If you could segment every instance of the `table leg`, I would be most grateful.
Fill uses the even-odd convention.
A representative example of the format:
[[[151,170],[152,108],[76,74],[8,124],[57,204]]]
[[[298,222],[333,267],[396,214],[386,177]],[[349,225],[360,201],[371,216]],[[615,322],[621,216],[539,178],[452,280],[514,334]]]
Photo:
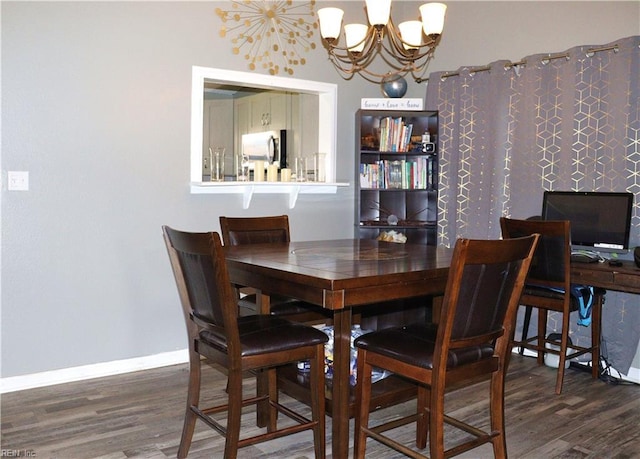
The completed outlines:
[[[270,296],[265,294],[258,290],[256,293],[256,303],[258,314],[270,314]],[[269,406],[268,401],[263,401],[258,403],[257,408],[257,426],[262,428],[267,426],[269,413],[268,414]],[[256,395],[259,396],[268,394],[268,379],[266,373],[262,371],[260,371],[257,376],[256,381]]]
[[[351,308],[334,310],[334,359],[332,393],[332,458],[347,458],[349,449],[349,398],[350,388],[349,384],[350,360],[351,316]]]
[[[435,295],[437,296],[432,296],[432,315],[431,319],[432,323],[437,324],[441,321],[440,320],[442,309],[443,296],[439,295]]]

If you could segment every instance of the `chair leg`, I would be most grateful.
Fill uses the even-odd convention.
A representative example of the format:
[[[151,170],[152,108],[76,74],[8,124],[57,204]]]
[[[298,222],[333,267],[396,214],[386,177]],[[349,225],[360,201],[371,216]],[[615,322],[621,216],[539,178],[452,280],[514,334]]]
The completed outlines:
[[[537,352],[537,361],[538,365],[542,365],[544,362],[544,350],[539,350],[545,348],[545,344],[547,325],[547,318],[548,312],[546,309],[542,309],[538,308],[538,319],[537,342],[539,349]]]
[[[490,385],[490,419],[492,432],[499,432],[499,435],[492,438],[492,443],[495,459],[503,459],[507,457],[506,448],[505,420],[504,413],[504,392],[506,368],[504,367],[497,372],[492,374]]]
[[[427,441],[429,433],[429,413],[430,391],[429,387],[421,385],[418,385],[417,404],[417,412],[418,416],[416,428],[416,446],[418,449],[422,449],[426,448]]]
[[[601,329],[602,309],[604,301],[604,297],[601,293],[595,292],[594,302],[592,310],[592,321],[591,325],[592,329],[591,343],[592,349],[592,378],[596,380],[599,376],[600,352]]]
[[[257,427],[262,428],[268,427],[269,419],[269,403],[267,399],[257,403],[257,410],[256,423]],[[267,396],[269,393],[269,384],[268,377],[265,372],[265,370],[258,370],[256,373],[256,396],[259,397]]]
[[[277,425],[278,411],[274,404],[278,402],[278,396],[277,377],[276,368],[270,368],[265,370],[268,382],[268,389],[269,399],[272,403],[269,404],[268,411],[268,419],[267,430],[270,432],[277,430]]]
[[[569,332],[570,314],[566,313],[567,314],[563,314],[562,323],[562,329],[560,350],[557,376],[555,392],[559,395],[562,391],[565,368]]]
[[[521,337],[521,342],[525,342],[528,336],[528,332],[532,313],[532,306],[525,306],[525,313],[522,332]],[[524,346],[520,346],[519,352],[520,356],[524,354]]]
[[[444,400],[445,390],[443,381],[435,381],[431,388],[430,401],[430,409],[429,420],[430,424],[429,431],[430,443],[429,441],[430,451],[430,459],[444,459]]]
[[[311,405],[313,418],[317,423],[313,430],[315,455],[316,459],[324,459],[326,454],[325,435],[325,390],[324,367],[324,345],[318,345],[316,351],[316,357],[311,363]]]
[[[189,375],[188,390],[185,416],[181,438],[177,455],[178,459],[187,458],[195,428],[197,417],[191,407],[199,405],[199,401],[201,385],[201,365],[200,356],[196,353],[190,350],[190,360]]]
[[[367,435],[362,431],[362,427],[368,428],[369,422],[369,411],[371,395],[371,379],[372,367],[366,361],[366,351],[358,348],[357,365],[357,373],[358,383],[356,386],[356,407],[358,407],[358,413],[356,413],[354,436],[354,459],[364,459],[365,454]]]
[[[238,450],[238,444],[240,436],[240,431],[242,404],[242,372],[239,370],[229,370],[228,379],[228,404],[226,433],[224,459],[236,459]]]

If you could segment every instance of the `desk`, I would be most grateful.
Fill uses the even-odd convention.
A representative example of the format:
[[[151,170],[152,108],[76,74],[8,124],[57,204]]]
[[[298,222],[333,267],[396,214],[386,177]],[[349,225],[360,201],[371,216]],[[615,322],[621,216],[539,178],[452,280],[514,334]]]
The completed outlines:
[[[225,247],[231,282],[259,289],[263,295],[259,295],[261,312],[269,312],[269,295],[278,294],[297,298],[324,307],[332,312],[334,331],[334,372],[330,398],[332,418],[332,453],[335,458],[348,458],[349,426],[349,373],[350,337],[352,322],[352,307],[384,301],[431,295],[440,295],[444,293],[453,249],[433,246],[389,243],[363,239],[359,240],[333,240]]]
[[[625,260],[620,268],[611,266],[607,263],[571,263],[571,282],[577,284],[589,285],[595,287],[599,287],[608,290],[614,290],[629,293],[640,294],[640,269],[636,267],[634,262]]]

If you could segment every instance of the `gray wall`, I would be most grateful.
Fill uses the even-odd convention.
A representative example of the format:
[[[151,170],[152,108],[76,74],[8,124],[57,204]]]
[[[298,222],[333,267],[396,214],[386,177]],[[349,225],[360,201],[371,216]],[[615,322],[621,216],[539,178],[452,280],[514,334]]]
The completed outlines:
[[[353,232],[353,187],[340,189],[337,195],[301,195],[294,210],[288,210],[285,196],[256,195],[248,210],[242,210],[240,196],[192,195],[188,192],[191,65],[247,70],[243,58],[232,54],[230,40],[219,38],[220,21],[213,10],[222,3],[191,2],[2,2],[2,7],[2,233],[1,308],[2,377],[7,377],[168,352],[186,348],[184,326],[160,231],[162,223],[189,230],[218,230],[218,215],[259,215],[289,213],[294,240],[350,237]],[[640,2],[449,2],[445,33],[430,70],[452,70],[464,65],[482,65],[498,59],[516,60],[537,52],[558,52],[580,44],[604,44],[639,32]],[[294,77],[339,83],[338,146],[338,180],[353,182],[353,116],[361,97],[380,97],[378,88],[357,78],[344,83],[329,64],[320,45],[307,56],[307,66],[297,68]],[[6,191],[6,170],[30,171],[30,191]],[[420,3],[396,2],[394,17],[407,19]],[[344,3],[349,21],[364,19],[361,2]],[[411,82],[408,97],[424,97],[425,88]]]

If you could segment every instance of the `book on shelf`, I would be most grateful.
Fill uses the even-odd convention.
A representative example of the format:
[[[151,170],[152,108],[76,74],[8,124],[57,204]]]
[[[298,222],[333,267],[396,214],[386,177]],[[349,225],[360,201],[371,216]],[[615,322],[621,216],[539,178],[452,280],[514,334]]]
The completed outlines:
[[[432,189],[435,185],[435,181],[433,176],[434,170],[433,158],[425,157],[417,157],[412,159],[392,160],[379,160],[372,163],[361,163],[359,177],[361,189],[384,189],[421,190]],[[397,184],[392,181],[390,172],[392,163],[399,168],[401,175],[400,180]]]
[[[413,130],[413,123],[406,124],[401,117],[384,117],[380,119],[379,138],[379,151],[392,152],[407,152],[411,143],[411,137]]]

